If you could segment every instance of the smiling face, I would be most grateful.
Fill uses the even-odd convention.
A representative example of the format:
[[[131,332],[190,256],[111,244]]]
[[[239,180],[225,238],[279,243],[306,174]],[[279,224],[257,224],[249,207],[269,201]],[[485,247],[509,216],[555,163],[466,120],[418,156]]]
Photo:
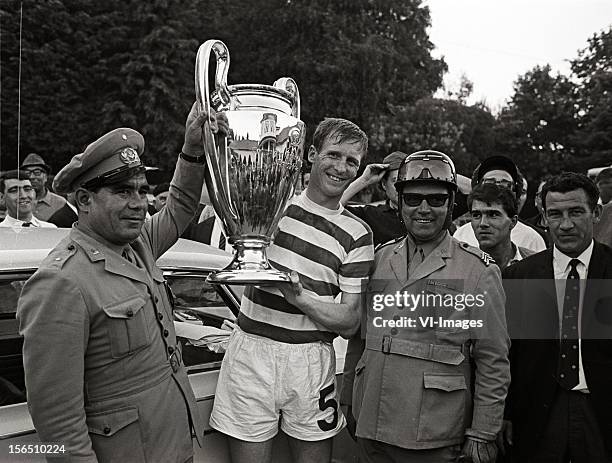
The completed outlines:
[[[580,188],[565,193],[550,191],[546,194],[545,203],[545,212],[551,235],[556,247],[566,255],[574,258],[579,256],[590,244],[593,238],[593,225],[600,220],[601,206],[597,205],[593,211],[589,205],[589,199],[584,189]]]
[[[42,196],[45,191],[45,187],[48,177],[46,170],[39,166],[32,166],[30,167],[26,167],[23,169],[30,174],[30,179],[32,186],[39,195]]]
[[[337,209],[341,196],[352,180],[356,177],[361,161],[365,155],[361,142],[355,142],[347,141],[338,143],[333,135],[326,138],[319,151],[312,145],[309,150],[308,159],[312,164],[311,174],[307,189],[307,195],[313,202],[330,209]]]
[[[121,247],[134,241],[139,235],[146,216],[148,202],[147,195],[149,187],[143,172],[116,184],[100,187],[95,193],[84,189],[77,190],[77,201],[80,209],[79,220],[79,228],[83,228],[87,232],[113,248]]]
[[[8,214],[14,218],[25,221],[30,221],[35,204],[35,199],[36,195],[29,179],[5,179],[4,184],[4,199]]]
[[[417,243],[423,243],[435,240],[439,235],[445,231],[445,223],[448,212],[449,199],[443,205],[438,207],[431,206],[427,201],[423,199],[418,206],[410,206],[405,201],[401,201],[402,206],[401,215],[407,230],[413,237]],[[448,195],[448,188],[442,184],[433,182],[412,182],[406,184],[401,191],[403,195],[410,194],[433,195]]]

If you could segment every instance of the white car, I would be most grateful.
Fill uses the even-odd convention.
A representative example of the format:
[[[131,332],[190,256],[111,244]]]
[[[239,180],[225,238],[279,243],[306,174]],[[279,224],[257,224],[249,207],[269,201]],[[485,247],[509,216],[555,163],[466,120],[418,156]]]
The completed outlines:
[[[24,376],[21,352],[23,341],[18,332],[18,324],[15,316],[17,304],[21,289],[26,280],[34,273],[43,259],[54,246],[67,235],[69,229],[0,228],[0,462],[45,462],[44,456],[32,454],[34,447],[27,446],[39,442],[29,414],[25,396]],[[232,258],[230,254],[207,245],[188,240],[181,239],[157,261],[175,296],[176,306],[176,320],[195,325],[221,327],[224,320],[235,321],[243,288],[239,286],[211,285],[205,282],[210,272],[224,268]],[[217,353],[205,347],[195,347],[186,339],[179,338],[183,345],[183,360],[202,415],[207,424],[212,406],[223,353]],[[194,440],[195,462],[230,462],[226,438],[206,425],[204,443],[201,449]],[[345,429],[334,441],[334,461],[356,461],[354,445]],[[280,433],[274,448],[274,462],[285,462],[291,459],[285,439]],[[337,359],[337,374],[341,375],[344,362],[345,343],[339,337],[335,343]]]

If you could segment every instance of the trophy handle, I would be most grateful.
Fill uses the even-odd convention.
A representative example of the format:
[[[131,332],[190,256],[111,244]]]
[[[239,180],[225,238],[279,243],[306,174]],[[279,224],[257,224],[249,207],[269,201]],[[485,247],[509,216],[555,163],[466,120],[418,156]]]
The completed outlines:
[[[195,86],[196,98],[200,110],[206,110],[210,119],[211,110],[209,80],[209,64],[211,52],[214,51],[216,60],[215,87],[217,95],[222,105],[230,104],[230,93],[227,86],[227,77],[230,61],[229,51],[227,47],[222,41],[213,39],[207,41],[199,47],[196,58],[195,71]]]
[[[288,92],[292,95],[293,99],[292,110],[292,116],[300,120],[300,100],[299,91],[296,82],[292,78],[284,77],[275,81],[273,85],[276,89],[277,88],[284,90]]]

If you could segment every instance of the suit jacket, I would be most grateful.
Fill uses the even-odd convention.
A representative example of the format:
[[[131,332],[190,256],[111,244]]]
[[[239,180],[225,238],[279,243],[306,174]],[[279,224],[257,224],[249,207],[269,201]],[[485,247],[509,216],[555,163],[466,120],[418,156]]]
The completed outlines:
[[[70,206],[66,202],[61,208],[51,215],[51,216],[47,221],[54,224],[60,228],[71,228],[73,223],[77,221],[78,219],[77,215]]]
[[[42,442],[61,442],[69,453],[63,461],[185,462],[193,453],[190,424],[194,426],[198,439],[203,437],[203,425],[181,358],[174,331],[171,300],[162,273],[156,266],[156,259],[175,243],[195,212],[203,179],[203,167],[179,159],[166,207],[144,224],[140,236],[130,245],[138,262],[138,267],[76,227],[72,228],[70,234],[53,249],[24,287],[19,303],[17,314],[24,339],[23,355],[28,401],[33,422]]]
[[[607,245],[612,247],[612,203],[607,203],[609,204],[604,205],[601,214],[600,221],[594,225],[593,231],[595,239],[600,242]]]
[[[505,417],[513,422],[514,448],[518,455],[529,455],[536,446],[546,424],[553,401],[558,390],[557,375],[560,342],[559,315],[552,263],[554,249],[550,248],[514,264],[503,270],[504,283],[507,299],[506,313],[512,342],[510,357],[512,382],[506,403]],[[592,403],[608,451],[612,453],[612,393],[612,290],[608,282],[612,279],[612,249],[595,241],[589,268],[584,295],[581,324],[582,334],[581,350],[584,372]]]

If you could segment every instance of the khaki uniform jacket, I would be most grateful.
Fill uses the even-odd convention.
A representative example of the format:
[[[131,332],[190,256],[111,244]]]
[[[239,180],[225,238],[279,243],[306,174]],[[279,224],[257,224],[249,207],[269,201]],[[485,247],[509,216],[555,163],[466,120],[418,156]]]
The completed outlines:
[[[380,248],[375,256],[375,269],[368,286],[366,300],[366,349],[356,368],[353,396],[353,409],[357,422],[356,436],[410,449],[429,449],[458,444],[463,441],[466,433],[489,439],[493,439],[501,427],[505,399],[510,379],[508,355],[509,343],[504,314],[504,296],[499,269],[484,252],[461,243],[447,235],[425,260],[414,269],[409,281],[407,274],[407,243],[405,238]],[[379,303],[385,295],[394,295],[398,292],[433,296],[427,306],[421,302],[416,306],[403,300],[388,303],[382,310],[374,310],[374,297]],[[414,327],[380,326],[383,320],[408,323],[405,318],[414,318]],[[467,305],[467,295],[472,295],[474,307],[461,307],[462,298]],[[480,319],[483,326],[460,326],[471,321],[477,324]],[[444,306],[434,302],[436,297],[445,301]],[[446,320],[451,326],[442,326],[440,319]]]
[[[179,160],[165,208],[146,222],[138,239],[131,244],[140,268],[76,228],[53,249],[24,287],[17,314],[24,339],[23,355],[29,409],[41,441],[64,444],[69,454],[62,461],[113,462],[184,462],[193,455],[191,426],[201,441],[204,427],[178,349],[173,323],[172,307],[162,273],[156,266],[155,260],[175,243],[194,213],[200,196],[205,167]]]

